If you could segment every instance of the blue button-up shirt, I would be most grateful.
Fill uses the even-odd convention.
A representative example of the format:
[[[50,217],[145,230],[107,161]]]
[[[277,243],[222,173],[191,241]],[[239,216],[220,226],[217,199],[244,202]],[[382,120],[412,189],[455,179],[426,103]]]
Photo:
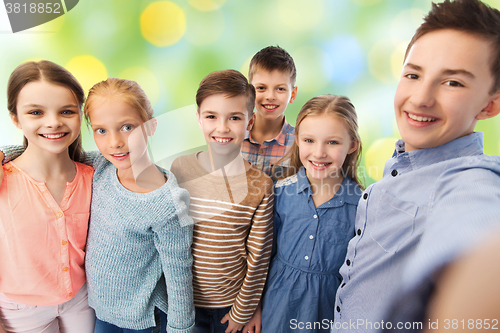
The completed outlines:
[[[450,254],[472,242],[471,238],[494,223],[494,218],[500,216],[500,157],[483,155],[483,133],[474,133],[438,147],[404,152],[404,141],[397,141],[395,154],[385,165],[383,179],[367,188],[363,194],[358,207],[355,225],[357,235],[349,242],[346,260],[340,270],[343,280],[336,297],[335,322],[334,332],[346,331],[367,332],[381,328],[391,302],[400,294],[404,285],[414,285],[427,277],[448,258]],[[436,258],[435,254],[437,249],[442,258]]]

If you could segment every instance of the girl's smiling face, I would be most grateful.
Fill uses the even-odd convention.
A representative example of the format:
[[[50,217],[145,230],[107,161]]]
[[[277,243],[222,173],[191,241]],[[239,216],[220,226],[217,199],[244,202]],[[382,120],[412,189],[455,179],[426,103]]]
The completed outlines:
[[[19,93],[16,107],[17,111],[17,115],[12,117],[14,124],[21,129],[28,142],[29,149],[40,149],[54,154],[67,153],[67,149],[78,137],[80,133],[81,121],[81,112],[77,101],[71,90],[63,86],[57,85],[43,80],[28,83],[23,87]]]
[[[306,170],[307,177],[311,183],[319,181],[326,182],[330,181],[335,182],[342,181],[342,166],[347,155],[355,151],[358,147],[358,143],[351,140],[344,122],[340,118],[326,115],[309,115],[304,118],[300,124],[298,137],[295,138],[298,146],[300,159]]]
[[[144,130],[144,121],[138,112],[130,105],[120,100],[110,99],[104,99],[101,101],[96,101],[92,108],[88,111],[95,142],[99,150],[105,158],[111,162],[118,170],[126,170],[131,168],[132,164],[145,155],[147,150],[147,136]]]

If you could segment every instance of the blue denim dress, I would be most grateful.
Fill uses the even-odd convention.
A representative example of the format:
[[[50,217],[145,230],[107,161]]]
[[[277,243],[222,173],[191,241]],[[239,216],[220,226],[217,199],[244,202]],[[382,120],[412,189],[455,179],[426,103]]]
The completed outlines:
[[[316,208],[312,198],[312,191],[303,167],[296,175],[277,182],[275,189],[274,235],[273,255],[262,303],[262,333],[297,332],[329,332],[334,315],[335,295],[341,281],[339,270],[344,261],[348,243],[355,233],[354,227],[357,205],[362,192],[358,185],[351,178],[346,177],[334,197]]]

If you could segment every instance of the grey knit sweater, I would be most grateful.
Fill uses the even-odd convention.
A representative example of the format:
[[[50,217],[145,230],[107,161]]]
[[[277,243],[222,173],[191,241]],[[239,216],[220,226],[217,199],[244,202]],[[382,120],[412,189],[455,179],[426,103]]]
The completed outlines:
[[[157,190],[147,193],[134,193],[123,187],[117,177],[115,167],[98,152],[87,153],[86,164],[94,166],[93,188],[90,224],[87,244],[86,263],[89,303],[99,319],[120,327],[139,330],[154,326],[154,308],[157,307],[166,313],[168,318],[167,333],[189,333],[194,325],[194,313],[192,279],[192,257],[190,248],[192,243],[193,221],[188,215],[189,193],[178,186],[174,175],[168,171],[162,170],[168,178],[167,182]],[[23,146],[4,146],[0,148],[5,154],[4,163],[14,159],[24,151]]]
[[[89,305],[95,309],[96,315],[99,319],[123,328],[140,330],[154,325],[154,308],[157,307],[167,313],[168,321],[167,332],[189,332],[194,322],[194,313],[191,270],[192,262],[191,249],[193,220],[186,214],[189,203],[189,193],[178,187],[175,176],[167,171],[161,170],[169,177],[165,185],[150,193],[134,193],[123,187],[117,177],[115,167],[103,157],[93,159],[94,170],[93,193],[86,259],[86,269],[89,294]]]

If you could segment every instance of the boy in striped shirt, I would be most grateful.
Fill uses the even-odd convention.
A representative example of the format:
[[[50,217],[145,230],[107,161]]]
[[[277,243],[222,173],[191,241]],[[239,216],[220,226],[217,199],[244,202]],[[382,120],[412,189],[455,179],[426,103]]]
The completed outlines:
[[[264,172],[244,160],[239,154],[246,130],[251,125],[255,94],[254,88],[241,73],[233,70],[213,72],[202,80],[196,95],[198,121],[208,146],[208,150],[177,158],[172,165],[171,170],[177,178],[180,186],[188,190],[191,196],[190,212],[195,223],[192,248],[194,261],[193,274],[194,301],[196,308],[195,332],[239,333],[251,318],[259,303],[266,279],[272,244],[273,230],[272,221],[273,199],[273,182]],[[245,327],[243,331],[248,332],[251,327]]]

